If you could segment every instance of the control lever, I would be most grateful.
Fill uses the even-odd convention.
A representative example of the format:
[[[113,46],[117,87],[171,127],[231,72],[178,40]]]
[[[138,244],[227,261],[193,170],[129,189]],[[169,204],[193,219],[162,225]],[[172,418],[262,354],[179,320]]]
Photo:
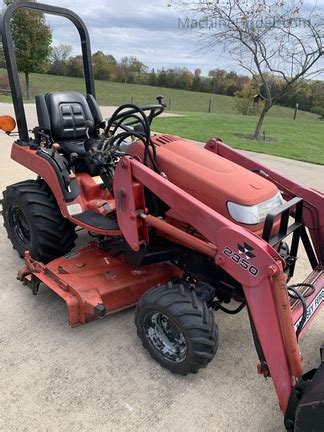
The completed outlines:
[[[88,139],[90,139],[89,130],[93,128],[94,126],[94,122],[91,120],[87,120],[85,121],[86,135]]]
[[[74,161],[79,157],[78,153],[74,152],[70,154],[70,167],[72,172],[72,168],[74,165]]]
[[[53,144],[52,145],[52,152],[51,156],[54,160],[56,153],[58,153],[61,147],[60,144],[56,143],[55,143]]]
[[[68,185],[70,185],[72,181],[76,179],[75,169],[74,162],[79,156],[78,153],[74,152],[70,154],[70,158],[69,169],[70,173],[68,177]],[[70,186],[68,186],[68,187],[70,191]]]
[[[164,96],[162,95],[158,95],[156,98],[156,99],[159,104],[164,106]]]

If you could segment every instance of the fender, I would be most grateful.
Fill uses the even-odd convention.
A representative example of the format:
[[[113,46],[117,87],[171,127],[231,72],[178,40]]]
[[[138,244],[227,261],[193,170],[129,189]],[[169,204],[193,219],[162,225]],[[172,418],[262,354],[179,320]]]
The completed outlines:
[[[70,183],[70,192],[67,187],[67,177],[69,173],[62,157],[58,153],[52,158],[50,150],[38,150],[36,151],[28,146],[22,146],[15,142],[12,147],[11,154],[12,159],[35,173],[44,179],[52,191],[64,217],[68,217],[69,213],[67,207],[67,203],[83,204],[80,197],[80,189],[76,180]],[[71,183],[75,183],[73,188]]]

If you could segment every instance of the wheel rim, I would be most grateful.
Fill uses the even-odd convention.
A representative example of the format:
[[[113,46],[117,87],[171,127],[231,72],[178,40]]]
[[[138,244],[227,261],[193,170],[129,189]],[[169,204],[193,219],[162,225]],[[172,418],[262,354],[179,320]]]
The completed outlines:
[[[11,227],[14,233],[21,243],[25,244],[29,244],[31,240],[31,235],[29,226],[26,218],[24,214],[18,207],[14,206],[10,208],[9,213],[9,219]]]
[[[154,348],[162,354],[164,358],[175,363],[179,363],[185,360],[187,353],[187,342],[181,330],[173,320],[165,314],[156,312],[151,312],[144,317],[144,329],[146,337]]]

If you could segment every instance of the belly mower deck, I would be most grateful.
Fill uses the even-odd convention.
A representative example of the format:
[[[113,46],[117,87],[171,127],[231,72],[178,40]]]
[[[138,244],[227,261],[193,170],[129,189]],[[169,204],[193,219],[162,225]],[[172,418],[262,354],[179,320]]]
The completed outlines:
[[[27,252],[25,256],[25,267],[19,270],[17,278],[25,284],[32,288],[33,294],[37,294],[40,283],[44,283],[47,286],[66,302],[68,310],[68,321],[70,326],[74,327],[98,318],[102,318],[111,313],[134,306],[145,292],[152,287],[168,282],[174,277],[179,276],[179,271],[169,264],[155,264],[144,266],[140,268],[134,268],[111,254],[98,248],[94,242],[87,247],[53,261],[46,265],[32,259]]]

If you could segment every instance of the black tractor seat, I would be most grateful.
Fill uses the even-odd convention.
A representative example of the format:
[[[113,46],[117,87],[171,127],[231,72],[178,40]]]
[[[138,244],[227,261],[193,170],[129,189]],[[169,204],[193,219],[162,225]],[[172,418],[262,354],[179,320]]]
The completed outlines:
[[[87,139],[87,129],[89,129],[89,137],[99,139],[97,132],[99,124],[103,123],[103,118],[98,105],[94,97],[88,94],[86,97],[79,93],[75,92],[52,92],[45,95],[37,95],[35,98],[38,120],[40,129],[48,132],[52,140],[60,144],[62,153],[69,159],[70,153],[77,153],[80,159],[84,158],[86,154],[84,144]],[[83,170],[81,166],[85,163],[79,163],[79,171]]]

